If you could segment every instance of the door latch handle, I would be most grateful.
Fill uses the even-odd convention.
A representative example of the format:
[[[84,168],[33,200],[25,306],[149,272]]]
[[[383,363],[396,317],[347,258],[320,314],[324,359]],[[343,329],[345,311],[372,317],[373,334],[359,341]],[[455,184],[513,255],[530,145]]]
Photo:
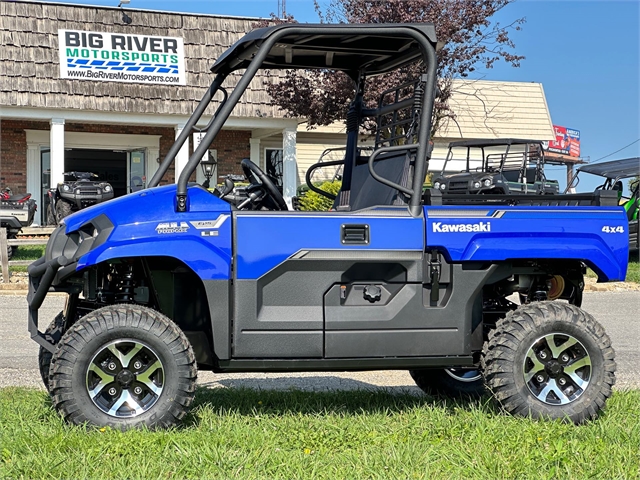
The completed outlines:
[[[341,244],[362,245],[368,245],[370,241],[370,232],[369,225],[363,224],[351,225],[353,224],[341,224]]]

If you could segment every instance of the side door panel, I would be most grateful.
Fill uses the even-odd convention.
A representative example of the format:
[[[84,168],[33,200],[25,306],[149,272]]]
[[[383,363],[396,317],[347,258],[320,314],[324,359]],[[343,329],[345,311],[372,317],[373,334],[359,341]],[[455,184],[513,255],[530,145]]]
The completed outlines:
[[[356,307],[351,315],[343,318],[341,311],[332,308],[331,302],[340,302],[342,287],[357,289],[359,285],[374,282],[381,284],[419,284],[422,280],[421,268],[424,245],[424,219],[409,216],[406,209],[392,208],[353,213],[353,214],[289,212],[234,212],[235,244],[233,358],[318,358],[351,355],[333,346],[344,343],[346,336],[338,334],[340,330],[352,331],[356,321],[364,330],[380,324],[377,320],[372,321],[371,311]],[[386,306],[386,316],[403,311],[398,306],[408,298],[405,292],[397,296],[396,287],[390,287],[396,299]],[[361,349],[368,356],[385,355],[382,351],[375,355],[363,345]],[[386,319],[386,328],[396,328],[391,319]],[[336,333],[325,335],[325,329]],[[360,337],[357,327],[354,336]],[[325,315],[325,300],[328,304]]]

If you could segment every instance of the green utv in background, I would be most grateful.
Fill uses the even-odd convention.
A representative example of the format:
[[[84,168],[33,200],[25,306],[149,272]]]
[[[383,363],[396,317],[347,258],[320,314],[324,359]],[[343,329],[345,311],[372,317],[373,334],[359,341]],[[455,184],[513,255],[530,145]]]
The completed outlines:
[[[638,227],[638,213],[640,209],[640,205],[639,190],[640,182],[630,182],[629,189],[630,189],[628,197],[624,195],[624,186],[622,180],[630,178],[638,178],[640,175],[640,157],[634,157],[632,158],[622,159],[583,166],[579,168],[573,182],[567,189],[576,187],[581,179],[580,175],[582,172],[599,176],[604,178],[604,183],[598,186],[596,190],[604,190],[617,191],[620,205],[624,206],[627,213],[629,224],[628,230],[629,234],[629,246],[630,252],[638,253],[640,244],[640,235]]]

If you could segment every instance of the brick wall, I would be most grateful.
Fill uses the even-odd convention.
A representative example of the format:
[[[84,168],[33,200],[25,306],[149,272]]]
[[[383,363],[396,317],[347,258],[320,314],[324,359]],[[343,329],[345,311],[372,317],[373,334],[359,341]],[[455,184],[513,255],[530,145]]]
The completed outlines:
[[[251,132],[240,130],[223,130],[218,135],[216,139],[210,147],[217,150],[218,162],[218,175],[235,174],[243,174],[240,162],[245,158],[250,158],[250,142]]]
[[[50,127],[49,122],[2,120],[0,124],[0,187],[10,187],[15,193],[26,191],[27,149],[25,129],[49,131]],[[242,174],[240,163],[242,159],[250,156],[249,138],[251,137],[251,131],[234,130],[222,130],[210,148],[218,149],[218,175],[224,175],[229,173]],[[68,123],[64,126],[66,132],[108,133],[117,134],[160,135],[160,161],[165,157],[174,141],[175,131],[173,127],[154,127],[87,124]],[[161,184],[174,183],[174,170],[172,165],[163,178]],[[152,162],[157,160],[149,158],[148,161]],[[193,152],[191,144],[189,152]],[[191,179],[195,181],[195,174]]]
[[[14,193],[21,193],[26,191],[26,161],[27,157],[26,134],[25,129],[42,130],[48,130],[50,125],[46,122],[0,120],[0,188],[10,187]]]

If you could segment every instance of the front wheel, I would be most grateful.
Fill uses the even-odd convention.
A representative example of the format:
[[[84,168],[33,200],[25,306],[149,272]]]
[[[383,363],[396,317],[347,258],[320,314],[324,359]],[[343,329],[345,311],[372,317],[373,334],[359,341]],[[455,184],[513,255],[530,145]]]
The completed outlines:
[[[75,424],[86,423],[123,429],[142,426],[150,428],[168,427],[180,421],[186,414],[195,394],[196,378],[196,366],[194,353],[185,335],[170,319],[151,309],[135,305],[115,305],[96,310],[78,320],[63,336],[53,357],[49,379],[53,405],[69,421]]]
[[[44,334],[51,343],[56,344],[59,342],[63,334],[66,321],[63,312],[60,312],[52,321],[45,331]],[[50,366],[53,354],[48,350],[41,346],[39,347],[38,361],[40,374],[45,387],[49,391],[50,388],[49,379]]]
[[[514,415],[566,420],[579,424],[596,417],[611,394],[615,379],[615,354],[609,338],[604,329],[592,316],[575,306],[564,303],[545,301],[523,306],[510,313],[497,323],[483,349],[482,367],[487,387],[506,411]]]
[[[56,225],[56,218],[53,211],[52,205],[50,202],[47,206],[46,212],[46,216],[47,220],[46,221],[48,226]]]
[[[68,216],[72,213],[72,207],[71,203],[63,200],[59,200],[56,204],[55,211],[56,223],[60,223],[61,220]]]

